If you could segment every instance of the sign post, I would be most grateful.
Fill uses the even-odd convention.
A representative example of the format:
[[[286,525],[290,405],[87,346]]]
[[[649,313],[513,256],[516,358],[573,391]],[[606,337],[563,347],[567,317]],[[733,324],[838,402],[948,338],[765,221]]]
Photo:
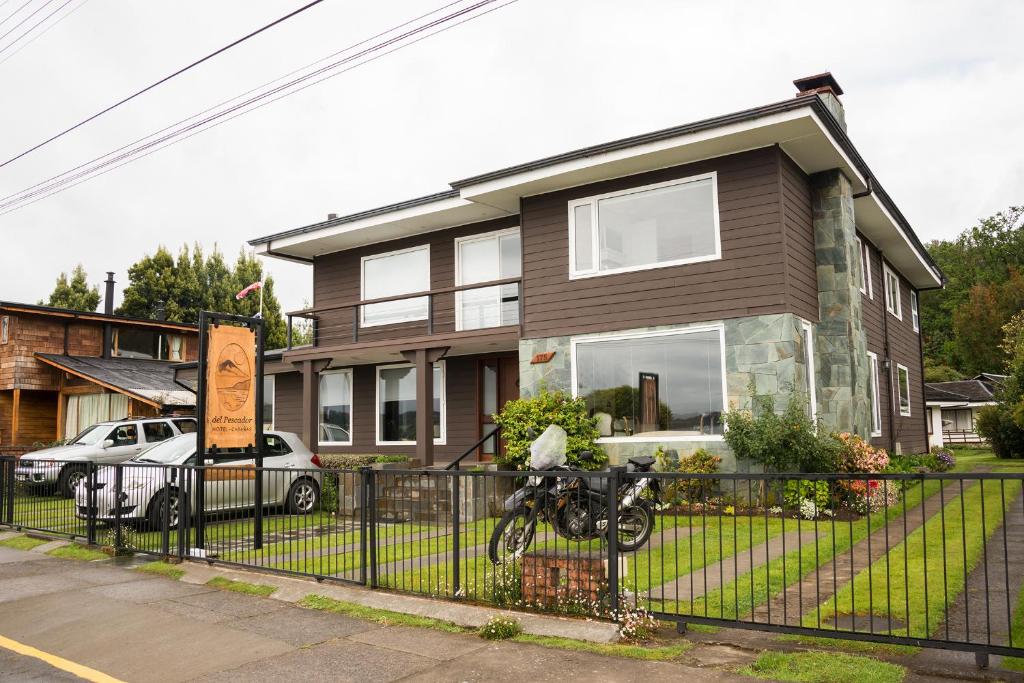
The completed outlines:
[[[200,315],[197,400],[197,458],[195,499],[196,503],[196,548],[202,550],[205,546],[205,498],[206,466],[213,465],[229,450],[234,459],[240,454],[252,455],[257,469],[254,481],[254,549],[262,549],[263,455],[263,354],[264,321],[260,318],[202,311]]]

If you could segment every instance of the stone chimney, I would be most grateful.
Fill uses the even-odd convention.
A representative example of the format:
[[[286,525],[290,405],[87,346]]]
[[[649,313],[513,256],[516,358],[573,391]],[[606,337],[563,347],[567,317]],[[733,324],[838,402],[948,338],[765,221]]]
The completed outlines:
[[[104,314],[113,314],[114,308],[114,288],[115,284],[114,277],[114,272],[108,271],[105,283]]]
[[[843,94],[843,90],[830,72],[825,72],[820,74],[798,79],[793,82],[798,91],[796,97],[817,96],[823,101],[845,132],[846,126],[844,109],[839,97]]]

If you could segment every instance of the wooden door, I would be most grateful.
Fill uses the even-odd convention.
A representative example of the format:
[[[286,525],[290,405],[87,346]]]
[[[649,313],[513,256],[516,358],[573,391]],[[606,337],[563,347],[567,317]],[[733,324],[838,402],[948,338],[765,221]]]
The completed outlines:
[[[478,399],[480,425],[478,434],[481,438],[496,428],[491,415],[500,411],[508,401],[519,399],[519,383],[518,358],[513,356],[483,359],[479,362],[478,377],[479,394]],[[504,446],[503,442],[490,439],[481,446],[478,453],[479,460],[491,460],[497,454],[503,452]]]

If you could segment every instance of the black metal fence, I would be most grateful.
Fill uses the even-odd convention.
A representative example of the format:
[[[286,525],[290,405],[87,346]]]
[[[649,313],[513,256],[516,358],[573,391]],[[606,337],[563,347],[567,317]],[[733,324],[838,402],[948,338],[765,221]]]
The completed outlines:
[[[618,619],[645,612],[672,621],[988,653],[1024,657],[1024,600],[1020,567],[1024,561],[1024,476],[1013,474],[720,474],[642,473],[619,468],[597,473],[536,473],[458,470],[257,468],[242,462],[200,467],[146,464],[98,465],[48,461],[31,463],[8,458],[0,461],[0,524],[136,552],[230,564],[497,606]],[[263,505],[254,504],[255,478],[262,478]]]

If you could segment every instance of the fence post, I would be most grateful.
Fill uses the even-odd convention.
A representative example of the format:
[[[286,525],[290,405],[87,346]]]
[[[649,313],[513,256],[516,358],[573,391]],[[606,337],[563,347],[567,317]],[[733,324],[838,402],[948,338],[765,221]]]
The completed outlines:
[[[453,556],[452,583],[452,597],[459,597],[460,585],[460,567],[459,563],[460,553],[460,485],[459,476],[455,471],[451,475],[451,515],[453,530],[452,550]]]
[[[618,491],[621,484],[621,474],[626,468],[622,466],[612,466],[610,470],[610,478],[607,505],[608,512],[607,527],[608,555],[608,576],[610,607],[612,617],[615,622],[619,622],[619,593],[618,589],[619,577],[619,554],[617,545],[618,507]]]
[[[194,547],[201,550],[205,549],[205,521],[204,517],[205,505],[205,461],[199,463],[197,457],[197,466],[195,469],[195,488],[194,495],[196,503],[195,518],[195,536]]]
[[[94,546],[97,542],[96,534],[98,505],[97,496],[97,465],[91,461],[86,464],[86,480],[87,492],[86,497],[87,515],[87,543]]]
[[[170,467],[161,467],[163,482],[162,493],[163,497],[161,535],[161,553],[166,558],[170,553],[170,496],[171,484],[173,480],[172,474],[175,470]],[[179,511],[180,509],[180,499],[179,501]]]
[[[188,523],[189,517],[190,507],[189,503],[190,491],[186,477],[187,471],[186,466],[178,466],[177,471],[178,484],[177,488],[178,504],[177,537],[177,558],[184,559],[186,552],[186,540],[189,533]],[[165,508],[169,510],[170,505],[169,500]],[[168,511],[168,527],[169,525],[169,513]]]
[[[358,496],[360,533],[359,537],[360,541],[360,585],[367,585],[368,530],[367,528],[368,522],[368,511],[367,509],[369,497],[368,492],[368,480],[370,475],[367,473],[373,469],[367,466],[359,467],[359,491]]]
[[[6,473],[4,482],[5,494],[5,516],[8,524],[13,525],[14,519],[15,481],[15,471],[17,463],[17,459],[12,457],[6,461]]]
[[[115,467],[114,498],[115,525],[114,544],[114,552],[115,556],[120,554],[123,546],[122,527],[122,519],[121,510],[123,490],[123,465],[118,463]]]
[[[374,588],[378,588],[377,545],[376,484],[376,472],[372,467],[368,467],[367,470],[368,499],[367,504],[368,535],[370,572],[370,587]]]

